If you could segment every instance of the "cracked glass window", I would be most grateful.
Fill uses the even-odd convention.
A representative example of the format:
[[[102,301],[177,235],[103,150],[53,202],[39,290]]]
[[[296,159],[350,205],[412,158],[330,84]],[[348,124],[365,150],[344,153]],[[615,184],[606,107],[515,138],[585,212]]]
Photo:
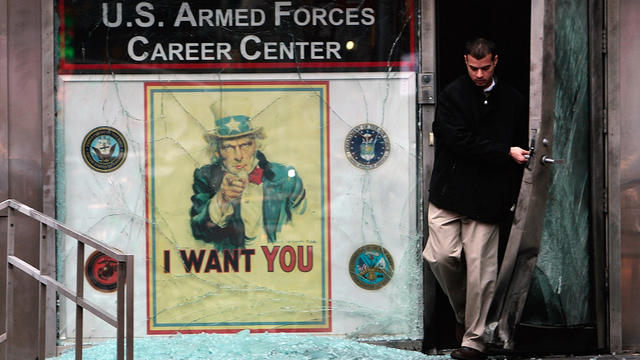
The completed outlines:
[[[358,339],[418,339],[422,337],[422,275],[417,153],[415,67],[416,10],[412,2],[380,1],[169,1],[139,2],[58,0],[59,30],[56,133],[57,159],[57,212],[62,222],[135,257],[135,334],[141,336],[185,333],[282,332],[338,335]],[[115,312],[116,301],[108,259],[86,249],[86,298]],[[72,288],[76,277],[74,242],[62,240],[58,250],[58,278]],[[74,338],[74,307],[61,303],[60,338]],[[116,332],[89,315],[84,332],[85,337],[114,337]]]

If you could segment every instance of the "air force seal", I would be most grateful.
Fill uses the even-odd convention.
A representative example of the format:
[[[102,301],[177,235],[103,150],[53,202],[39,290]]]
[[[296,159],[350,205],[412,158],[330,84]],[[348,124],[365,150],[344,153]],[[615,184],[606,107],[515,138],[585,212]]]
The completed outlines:
[[[100,172],[110,172],[116,170],[122,165],[126,158],[127,152],[127,144],[123,135],[117,130],[111,127],[102,126],[104,127],[98,127],[90,131],[85,137],[82,144],[82,152],[85,163],[94,170]]]
[[[393,259],[388,251],[384,248],[378,245],[365,245],[356,250],[351,257],[349,264],[349,270],[352,280],[360,287],[364,289],[371,290],[379,289],[386,285],[391,279],[393,275],[394,267]]]
[[[378,167],[388,158],[390,151],[390,142],[388,137],[383,129],[373,124],[367,123],[354,127],[347,135],[344,146],[347,157],[352,164],[363,169],[372,169]]]

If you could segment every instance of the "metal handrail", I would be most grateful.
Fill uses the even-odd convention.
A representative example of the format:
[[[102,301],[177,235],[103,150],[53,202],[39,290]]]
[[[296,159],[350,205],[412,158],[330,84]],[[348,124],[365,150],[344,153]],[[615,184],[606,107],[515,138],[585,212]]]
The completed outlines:
[[[46,300],[47,286],[52,287],[59,293],[76,303],[76,332],[75,347],[77,360],[82,360],[83,336],[83,310],[87,310],[117,329],[117,360],[124,360],[126,338],[126,359],[133,359],[133,295],[133,274],[134,256],[124,253],[88,236],[71,229],[56,220],[13,199],[9,199],[0,203],[0,210],[8,209],[8,222],[6,243],[0,239],[0,246],[6,246],[7,258],[0,259],[7,270],[7,293],[5,333],[0,334],[0,344],[6,341],[8,336],[8,326],[12,321],[12,314],[7,309],[11,309],[13,304],[12,277],[11,268],[17,268],[40,282],[39,309],[38,359],[45,359]],[[84,245],[89,245],[117,261],[117,313],[115,317],[109,313],[100,309],[97,305],[84,298]],[[49,249],[48,228],[59,231],[78,241],[77,256],[77,267],[76,288],[75,292],[53,278],[53,267],[46,262],[50,255]],[[40,254],[39,269],[32,266],[23,260],[15,256],[14,251],[15,228],[14,219],[14,210],[40,222]],[[55,247],[55,235],[52,240]]]

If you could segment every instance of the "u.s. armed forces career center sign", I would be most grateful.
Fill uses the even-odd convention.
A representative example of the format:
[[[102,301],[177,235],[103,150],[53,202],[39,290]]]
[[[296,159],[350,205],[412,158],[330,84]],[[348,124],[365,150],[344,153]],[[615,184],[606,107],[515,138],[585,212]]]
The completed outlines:
[[[414,65],[414,16],[413,1],[377,1],[367,0],[355,2],[313,1],[313,6],[307,1],[220,1],[202,0],[180,1],[123,1],[59,0],[58,7],[61,21],[60,36],[60,73],[125,72],[154,71],[160,69],[199,71],[205,69],[221,69],[239,71],[271,71],[372,70],[379,68],[412,69]]]

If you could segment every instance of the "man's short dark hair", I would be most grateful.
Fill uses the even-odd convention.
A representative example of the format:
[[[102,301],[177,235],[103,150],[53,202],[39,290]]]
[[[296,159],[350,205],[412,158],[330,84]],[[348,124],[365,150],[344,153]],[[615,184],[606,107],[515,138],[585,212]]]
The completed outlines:
[[[487,39],[480,37],[469,41],[465,45],[465,55],[469,55],[476,59],[481,59],[485,57],[490,54],[492,59],[497,55],[497,51],[495,43]]]

